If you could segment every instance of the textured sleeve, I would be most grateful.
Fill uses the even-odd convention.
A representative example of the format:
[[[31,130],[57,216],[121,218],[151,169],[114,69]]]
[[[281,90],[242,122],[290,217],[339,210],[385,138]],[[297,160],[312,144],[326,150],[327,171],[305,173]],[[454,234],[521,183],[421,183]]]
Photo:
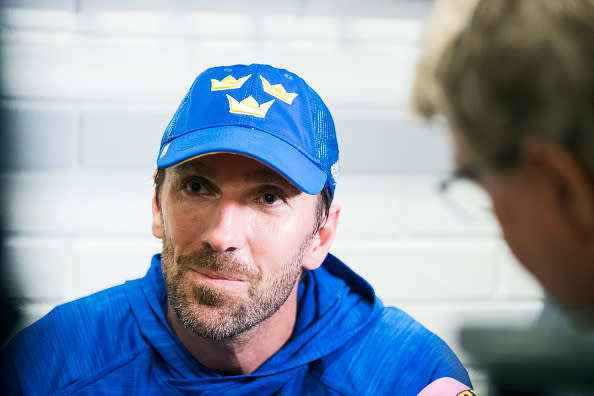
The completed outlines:
[[[468,373],[456,355],[444,341],[405,313],[395,308],[387,308],[384,312],[383,319],[378,325],[373,337],[376,341],[383,340],[383,351],[379,345],[375,347],[376,351],[372,353],[376,362],[380,362],[377,367],[383,367],[383,375],[391,379],[391,387],[400,390],[398,394],[415,395],[432,382],[439,378],[446,377],[451,377],[472,388],[472,386]],[[383,389],[384,393],[389,389]],[[375,348],[369,348],[370,351]]]
[[[331,385],[339,392],[346,395],[390,395],[415,396],[424,388],[438,378],[450,377],[471,387],[472,385],[466,370],[454,353],[445,342],[401,310],[392,307],[384,309],[377,321],[358,334],[339,351],[326,359],[326,365],[322,381]],[[335,381],[339,377],[342,381]]]
[[[444,377],[451,377],[471,387],[472,387],[470,379],[466,370],[458,358],[446,343],[434,334],[431,333],[429,350],[433,352],[433,357],[428,358],[434,362],[435,367],[430,380],[431,381]]]

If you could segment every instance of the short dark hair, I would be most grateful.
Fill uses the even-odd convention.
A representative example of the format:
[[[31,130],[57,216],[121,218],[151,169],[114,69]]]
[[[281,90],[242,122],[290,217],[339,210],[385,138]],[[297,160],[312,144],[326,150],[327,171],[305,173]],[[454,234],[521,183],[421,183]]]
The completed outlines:
[[[520,148],[524,137],[534,136],[548,140],[565,148],[594,176],[594,69],[594,2],[590,0],[483,0],[478,5],[469,23],[444,53],[437,70],[437,78],[443,92],[440,108],[450,121],[453,131],[476,153],[483,165],[495,170],[516,165],[520,159]]]
[[[331,206],[332,198],[328,185],[325,185],[323,189],[319,195],[318,202],[316,209],[316,225],[314,231],[314,235],[324,223],[328,217],[330,206]],[[157,205],[160,209],[159,195],[163,184],[165,179],[166,168],[157,168],[154,177],[155,198]]]

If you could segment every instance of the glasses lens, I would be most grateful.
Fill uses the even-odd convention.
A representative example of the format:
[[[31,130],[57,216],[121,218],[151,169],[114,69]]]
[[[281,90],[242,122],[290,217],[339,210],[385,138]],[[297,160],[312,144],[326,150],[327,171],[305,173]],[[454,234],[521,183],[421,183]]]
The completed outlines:
[[[458,212],[463,216],[477,221],[490,219],[492,216],[492,204],[489,195],[475,182],[471,180],[463,178],[457,178],[450,181],[447,186],[443,191],[447,200],[454,208]]]

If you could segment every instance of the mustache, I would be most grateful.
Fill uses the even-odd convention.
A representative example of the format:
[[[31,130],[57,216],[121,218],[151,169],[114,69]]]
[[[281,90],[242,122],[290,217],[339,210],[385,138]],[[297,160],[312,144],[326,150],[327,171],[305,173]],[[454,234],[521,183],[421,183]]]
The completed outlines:
[[[205,270],[215,272],[226,277],[250,280],[251,279],[261,279],[261,273],[257,267],[249,265],[243,262],[231,253],[218,253],[211,249],[206,248],[198,250],[186,255],[182,255],[177,257],[176,261],[178,265],[179,269],[187,270],[191,269],[198,270]]]

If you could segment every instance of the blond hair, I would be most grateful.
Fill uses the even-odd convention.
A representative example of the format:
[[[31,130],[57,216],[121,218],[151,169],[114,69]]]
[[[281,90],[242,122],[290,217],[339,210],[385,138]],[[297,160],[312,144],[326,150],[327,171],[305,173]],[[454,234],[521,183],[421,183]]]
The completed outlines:
[[[520,158],[520,146],[524,137],[530,135],[546,139],[564,147],[594,176],[594,2],[590,0],[483,0],[478,5],[467,26],[444,53],[437,69],[437,77],[442,96],[437,107],[444,111],[454,130],[488,167],[496,169],[514,165]]]
[[[435,73],[437,65],[446,47],[450,44],[467,22],[478,0],[436,0],[429,16],[426,21],[422,41],[421,52],[416,71],[416,75],[411,95],[412,111],[425,117],[430,117],[437,113],[438,89]]]

